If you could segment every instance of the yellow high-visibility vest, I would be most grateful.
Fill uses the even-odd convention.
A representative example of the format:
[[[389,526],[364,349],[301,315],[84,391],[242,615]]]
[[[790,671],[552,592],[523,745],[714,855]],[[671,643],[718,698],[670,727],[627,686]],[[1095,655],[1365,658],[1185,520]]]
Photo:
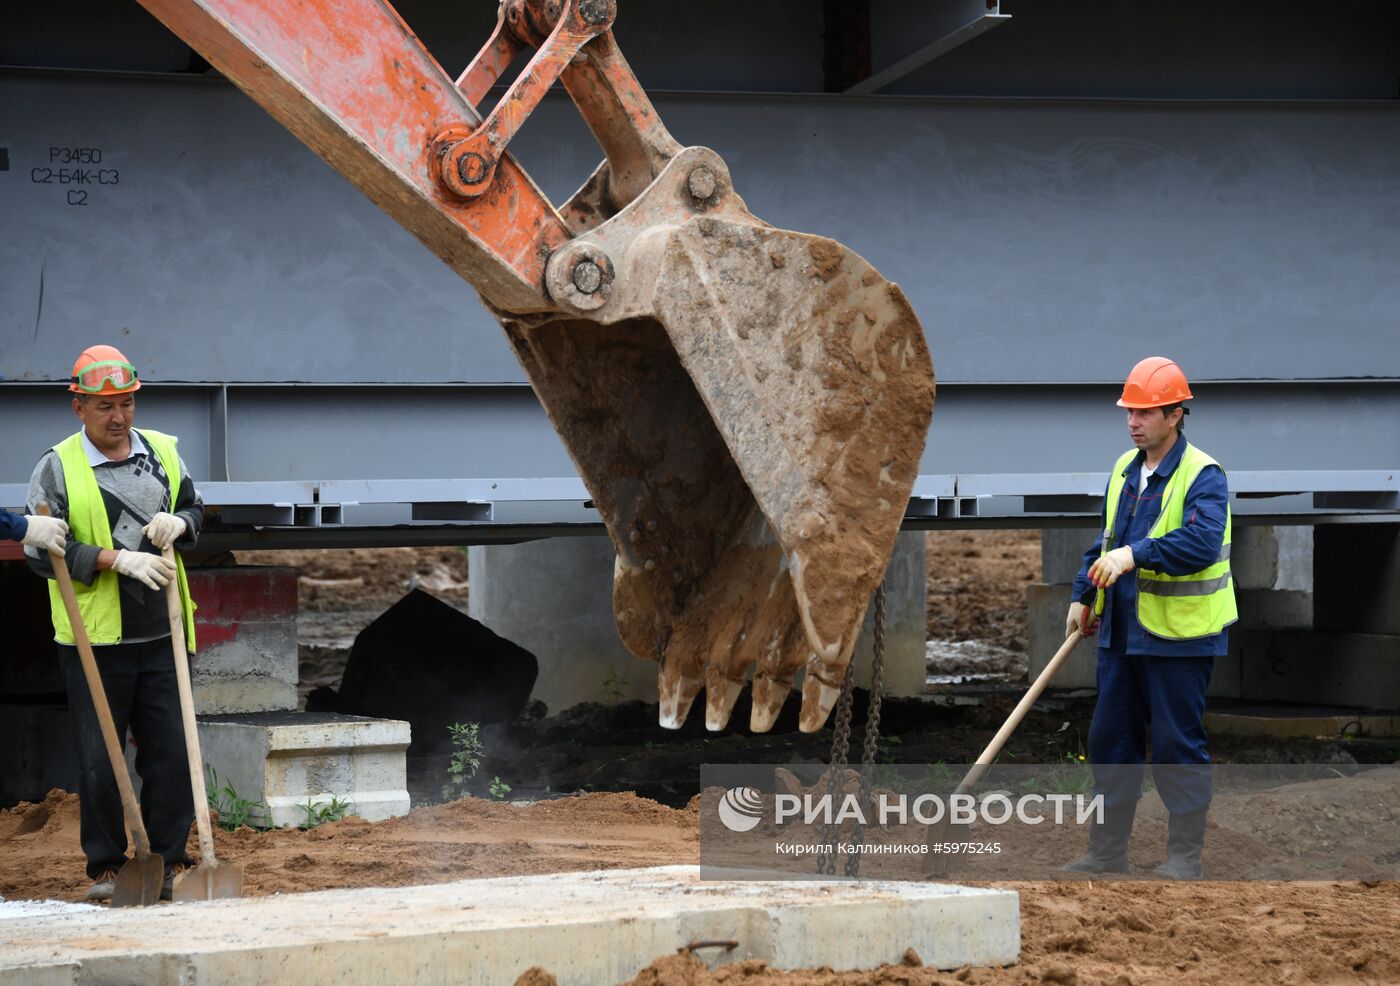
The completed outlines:
[[[1218,634],[1238,618],[1229,560],[1232,534],[1231,514],[1227,503],[1224,536],[1221,550],[1215,561],[1203,570],[1179,577],[1139,567],[1133,572],[1137,580],[1138,618],[1142,626],[1155,636],[1177,640],[1197,639]],[[1185,496],[1203,468],[1219,465],[1213,458],[1187,442],[1177,466],[1165,487],[1159,515],[1148,536],[1157,539],[1183,526]],[[1127,479],[1125,472],[1138,454],[1135,448],[1120,456],[1111,474],[1106,497],[1106,517],[1101,554],[1111,551],[1117,508]],[[1104,589],[1096,592],[1095,613],[1102,615],[1107,600]]]
[[[81,430],[54,447],[62,465],[68,505],[67,523],[75,540],[107,549],[114,548],[108,517],[94,471],[84,450]],[[122,631],[118,574],[109,570],[99,572],[91,585],[72,582],[79,610],[90,640],[95,645],[121,643]],[[159,460],[165,471],[171,492],[172,509],[177,497],[181,479],[176,437],[159,432],[143,430],[139,434]],[[182,557],[176,552],[177,580],[188,652],[195,651],[194,610]],[[57,642],[74,645],[73,631],[56,580],[49,580],[51,612]]]

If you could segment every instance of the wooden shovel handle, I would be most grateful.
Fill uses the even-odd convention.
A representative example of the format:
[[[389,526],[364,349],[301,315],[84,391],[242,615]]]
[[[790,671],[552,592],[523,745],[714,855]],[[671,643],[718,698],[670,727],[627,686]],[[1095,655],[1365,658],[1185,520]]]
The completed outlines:
[[[80,659],[119,791],[125,819],[134,841],[138,857],[150,855],[149,841],[134,792],[123,752],[123,744],[118,738],[108,702],[92,648],[79,608],[69,572],[64,557],[50,550],[49,557],[69,620]],[[41,516],[52,516],[46,502],[38,502],[35,511]]]
[[[182,718],[202,861],[209,864],[215,861],[215,855],[196,716],[193,701],[183,615],[177,576],[171,579],[166,588],[167,605]],[[172,565],[176,564],[173,546],[167,546],[161,553]]]
[[[1077,627],[1051,659],[1008,717],[1005,722],[984,750],[957,789],[960,794],[971,787],[981,776],[985,769],[997,756],[1007,741],[1046,688],[1055,674],[1081,640],[1087,636]]]

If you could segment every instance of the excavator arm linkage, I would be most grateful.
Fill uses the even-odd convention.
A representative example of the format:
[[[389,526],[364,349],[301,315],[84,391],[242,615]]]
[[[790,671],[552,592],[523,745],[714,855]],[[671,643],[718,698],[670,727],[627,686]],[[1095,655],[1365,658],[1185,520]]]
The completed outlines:
[[[888,563],[918,469],[934,398],[933,372],[921,325],[901,290],[850,250],[828,239],[774,228],[749,214],[718,154],[704,147],[682,147],[669,135],[614,41],[615,0],[503,0],[494,36],[454,82],[384,0],[139,0],[144,6],[475,287],[499,321],[592,496],[616,549],[614,612],[620,636],[632,654],[659,662],[661,724],[678,729],[703,686],[708,728],[724,729],[746,680],[752,677],[752,730],[770,729],[799,672],[805,670],[800,729],[814,732],[828,719],[872,594]],[[556,210],[507,151],[509,142],[555,81],[562,82],[607,158],[567,203]],[[517,54],[534,49],[531,61],[483,120],[477,107]]]

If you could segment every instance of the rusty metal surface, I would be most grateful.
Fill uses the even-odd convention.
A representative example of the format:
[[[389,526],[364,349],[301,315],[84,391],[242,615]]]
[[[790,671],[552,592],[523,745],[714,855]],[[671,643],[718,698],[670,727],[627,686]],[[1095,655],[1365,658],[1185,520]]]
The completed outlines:
[[[591,492],[618,550],[613,605],[621,637],[632,653],[660,661],[661,722],[678,727],[704,685],[709,727],[723,727],[751,671],[754,691],[752,729],[769,729],[798,670],[805,669],[802,729],[817,730],[829,714],[871,594],[884,571],[914,481],[933,402],[933,373],[920,325],[902,292],[852,252],[828,239],[775,229],[749,215],[718,155],[702,147],[683,150],[638,200],[550,260],[551,281],[584,250],[609,257],[617,271],[609,298],[581,320],[504,319],[509,337]]]
[[[476,126],[480,116],[389,4],[375,0],[142,0],[143,6],[192,47],[494,303],[522,311],[548,309],[542,290],[543,264],[549,252],[568,240],[570,234],[548,200],[509,156],[503,156],[488,194],[464,203],[433,180],[428,167],[429,143],[450,126]]]
[[[753,676],[753,730],[770,728],[799,670],[805,670],[801,729],[819,729],[829,714],[870,598],[888,562],[917,472],[933,404],[934,380],[923,332],[904,294],[855,253],[829,239],[774,228],[750,215],[719,155],[703,147],[681,148],[666,130],[611,37],[611,0],[505,0],[496,33],[454,86],[387,5],[367,0],[141,0],[144,4],[475,285],[499,319],[545,410],[571,454],[617,549],[613,609],[621,638],[634,655],[658,661],[662,725],[678,728],[704,687],[708,728],[723,728],[748,677]],[[608,157],[558,215],[503,150],[550,83],[560,77]],[[483,126],[473,108],[521,44],[541,47]]]

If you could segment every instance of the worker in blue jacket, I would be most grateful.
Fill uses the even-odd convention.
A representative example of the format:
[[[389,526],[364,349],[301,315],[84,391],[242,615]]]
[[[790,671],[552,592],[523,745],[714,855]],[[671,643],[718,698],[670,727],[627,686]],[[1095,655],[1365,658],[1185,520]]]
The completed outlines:
[[[12,540],[46,551],[56,552],[60,556],[64,556],[68,525],[61,519],[36,515],[23,515],[0,509],[0,540]]]
[[[1089,853],[1064,868],[1085,873],[1129,873],[1127,850],[1150,741],[1155,784],[1170,814],[1166,861],[1153,872],[1173,879],[1199,879],[1207,811],[1212,791],[1203,715],[1214,659],[1227,653],[1227,627],[1238,618],[1229,563],[1231,523],[1226,476],[1219,463],[1186,440],[1181,427],[1192,394],[1181,367],[1165,357],[1149,357],[1132,369],[1118,404],[1128,409],[1127,422],[1133,448],[1119,457],[1110,474],[1099,537],[1088,551],[1073,587],[1066,633],[1098,631],[1097,700],[1088,736],[1088,755],[1094,767],[1095,793],[1104,796],[1104,819],[1091,827]]]

